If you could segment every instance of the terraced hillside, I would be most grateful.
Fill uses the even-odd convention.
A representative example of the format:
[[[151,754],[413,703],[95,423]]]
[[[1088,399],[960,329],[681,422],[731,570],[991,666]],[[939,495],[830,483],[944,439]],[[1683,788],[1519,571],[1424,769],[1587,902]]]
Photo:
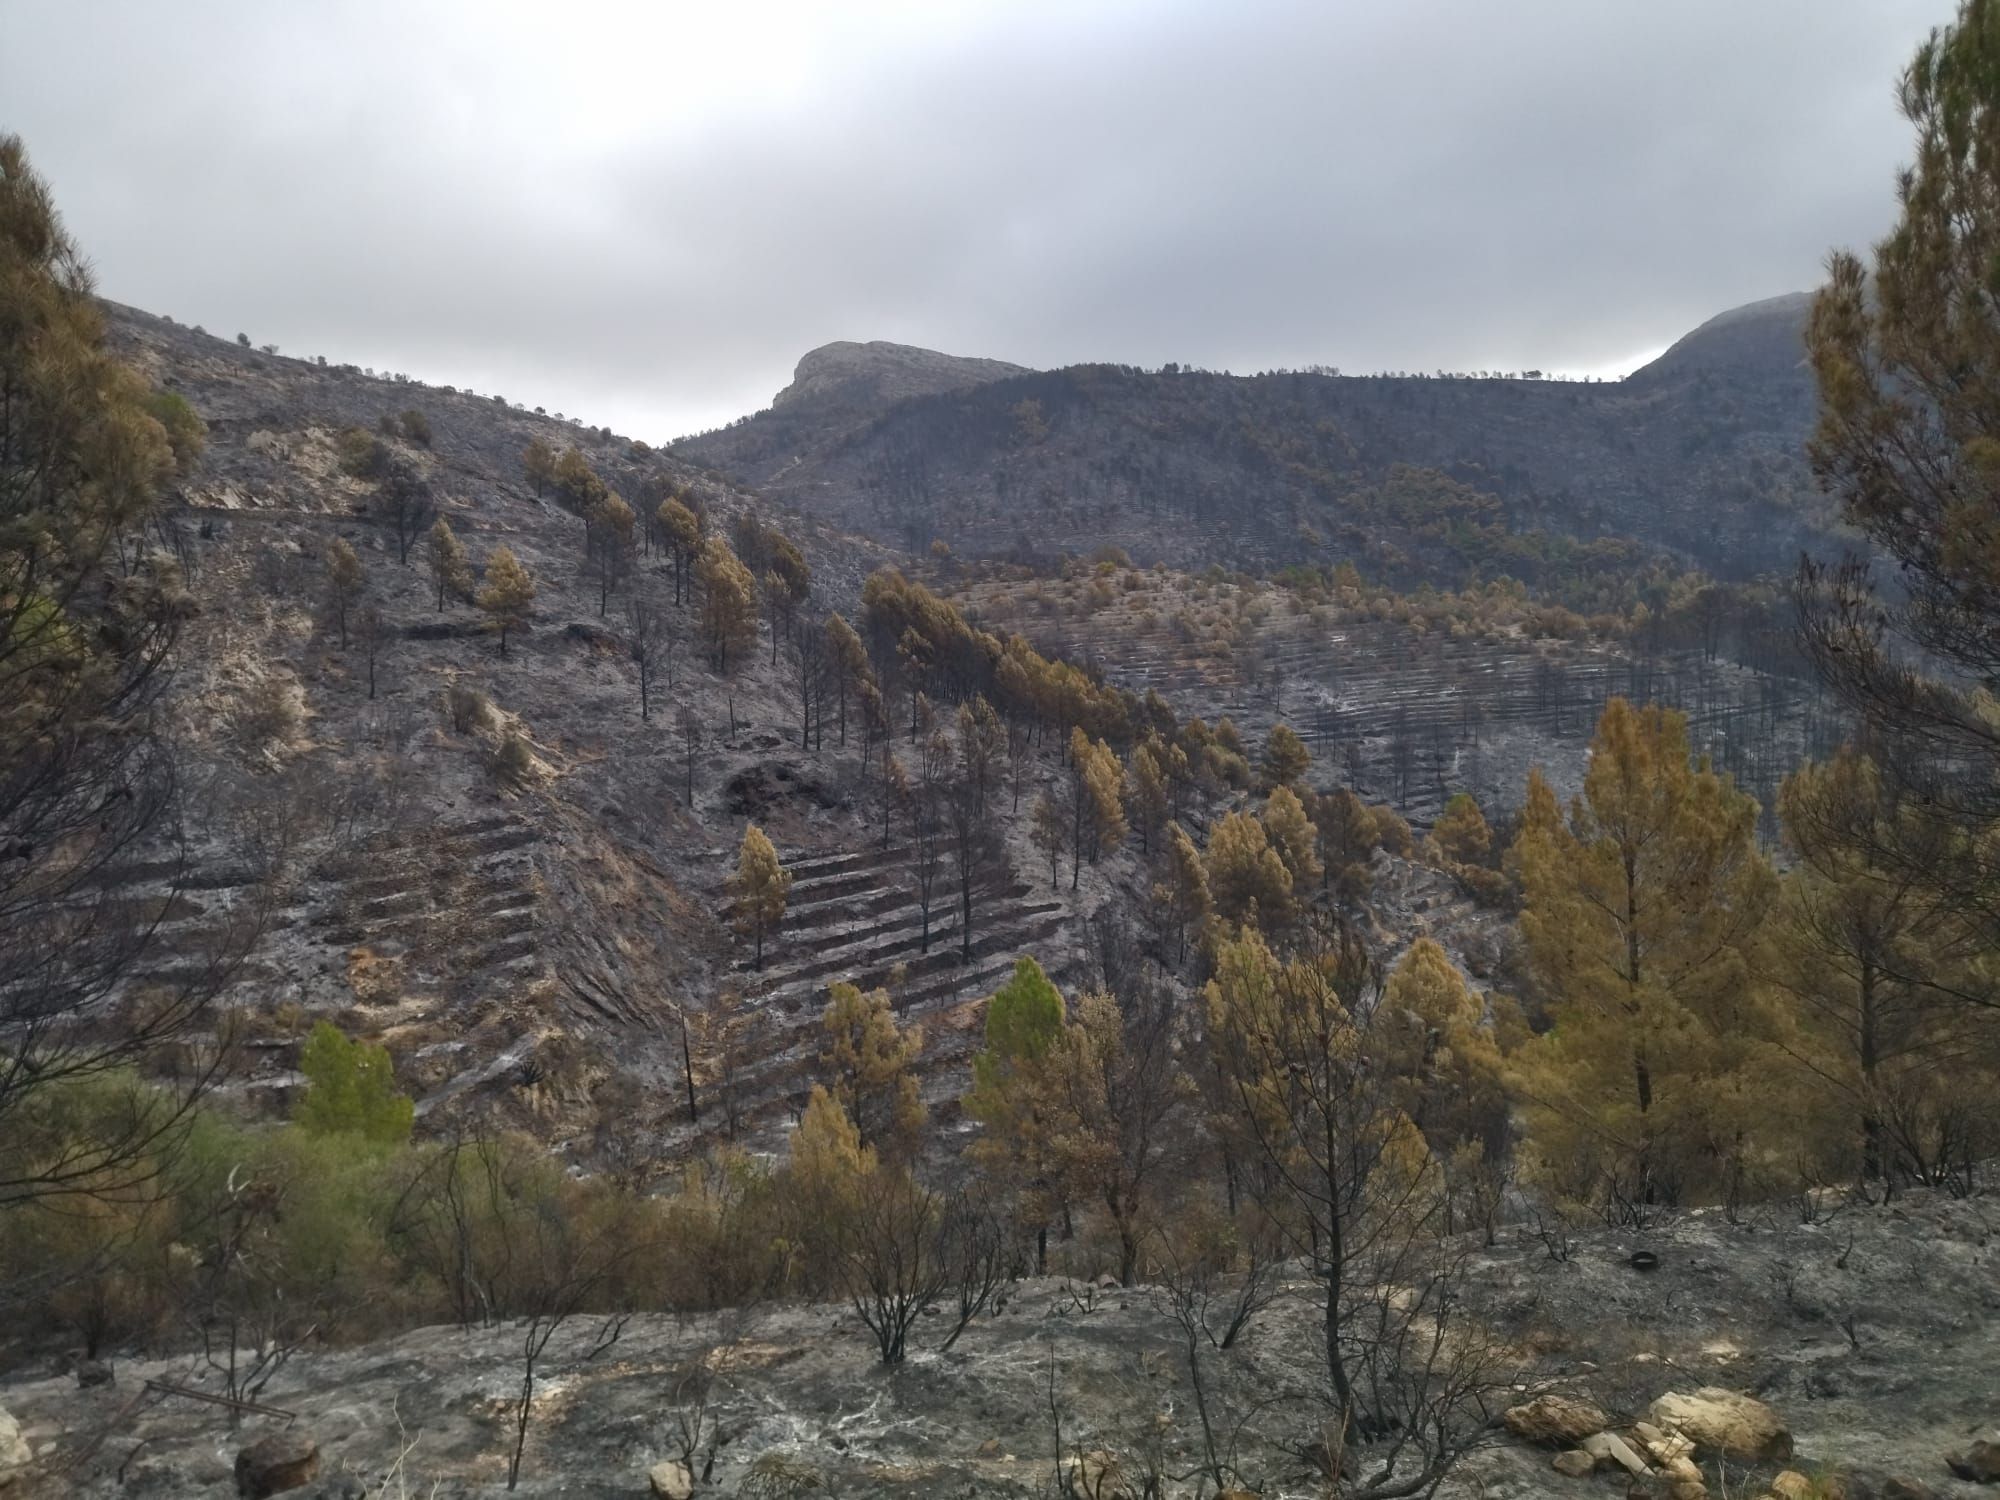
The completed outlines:
[[[941,894],[926,926],[910,869],[911,850],[903,843],[864,839],[858,847],[780,851],[793,880],[787,911],[761,969],[739,956],[719,981],[741,998],[733,1087],[738,1134],[765,1143],[802,1108],[826,1041],[821,1020],[833,983],[888,989],[900,1021],[922,1025],[925,1044],[920,1063],[926,1100],[934,1112],[950,1113],[969,1080],[969,1057],[980,1041],[984,1000],[1004,981],[1019,956],[1033,954],[1061,984],[1080,973],[1075,911],[1067,892],[1016,877],[1012,860],[983,879],[976,890],[971,941],[964,944],[955,892]],[[675,1128],[670,1138],[673,1147],[724,1133],[728,1122],[713,1112],[700,1129]],[[715,899],[728,903],[717,860]],[[704,1069],[699,1092],[707,1092],[716,1080]]]
[[[1090,902],[1038,888],[1024,843],[979,877],[969,944],[950,879],[937,881],[928,948],[904,844],[882,842],[878,794],[860,768],[860,741],[807,748],[798,730],[796,655],[767,613],[755,647],[715,672],[691,592],[676,604],[666,557],[647,553],[604,608],[585,568],[582,521],[532,486],[519,460],[529,438],[578,447],[598,474],[637,497],[657,478],[690,486],[720,531],[757,501],[637,445],[484,398],[279,358],[124,311],[116,335],[143,367],[208,417],[208,450],[154,546],[171,549],[199,607],[166,708],[189,790],[177,847],[144,851],[103,872],[108,886],[158,919],[143,981],[194,983],[225,969],[228,1026],[245,1045],[229,1087],[249,1102],[284,1100],[299,1038],[321,1016],[388,1046],[422,1116],[440,1127],[459,1110],[488,1111],[584,1152],[607,1117],[658,1149],[684,1140],[682,1024],[739,995],[740,1091],[751,1128],[782,1122],[797,1103],[831,981],[892,987],[905,1014],[926,1024],[925,1084],[939,1104],[957,1096],[980,1001],[1025,951],[1066,973]],[[438,598],[421,543],[404,563],[375,485],[346,472],[342,431],[366,427],[423,479],[476,568],[504,541],[537,580],[532,617],[501,653],[485,619],[462,597]],[[777,839],[797,877],[792,910],[762,972],[730,929],[724,881],[746,822]],[[813,567],[806,617],[854,604],[879,551],[797,519],[783,522]],[[623,607],[636,594],[660,609],[668,637],[643,718]],[[339,542],[353,548],[362,572],[343,643],[327,563]],[[424,415],[427,441],[406,440],[401,413]]]
[[[993,629],[1021,632],[1046,651],[1092,665],[1109,681],[1136,692],[1155,691],[1187,712],[1231,720],[1247,743],[1259,744],[1275,722],[1285,722],[1306,739],[1322,769],[1370,799],[1392,802],[1417,824],[1427,824],[1452,792],[1469,789],[1490,809],[1517,805],[1529,766],[1541,764],[1565,792],[1581,779],[1584,745],[1610,696],[1660,702],[1687,712],[1693,742],[1770,807],[1778,783],[1802,753],[1823,754],[1841,738],[1841,721],[1808,684],[1688,650],[1650,653],[1620,641],[1540,637],[1516,624],[1476,630],[1436,627],[1420,617],[1376,617],[1367,609],[1310,605],[1283,590],[1234,584],[1189,585],[1175,575],[1127,570],[1110,586],[1061,597],[1009,583],[974,585],[963,594],[967,607]]]

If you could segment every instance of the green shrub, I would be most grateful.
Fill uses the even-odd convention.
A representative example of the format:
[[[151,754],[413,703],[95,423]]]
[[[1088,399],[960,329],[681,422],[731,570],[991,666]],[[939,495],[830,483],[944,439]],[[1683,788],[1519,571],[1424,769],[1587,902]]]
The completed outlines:
[[[412,1100],[396,1090],[392,1062],[385,1048],[348,1038],[328,1021],[316,1024],[301,1052],[300,1069],[310,1082],[295,1111],[294,1120],[307,1134],[352,1136],[375,1146],[396,1146],[408,1140],[414,1116]]]
[[[342,432],[336,441],[339,463],[343,472],[354,478],[372,481],[381,479],[389,471],[391,455],[379,438],[359,427],[350,427]]]
[[[148,399],[148,410],[166,431],[177,469],[184,474],[191,470],[202,454],[206,433],[205,424],[188,401],[176,391],[158,391]]]

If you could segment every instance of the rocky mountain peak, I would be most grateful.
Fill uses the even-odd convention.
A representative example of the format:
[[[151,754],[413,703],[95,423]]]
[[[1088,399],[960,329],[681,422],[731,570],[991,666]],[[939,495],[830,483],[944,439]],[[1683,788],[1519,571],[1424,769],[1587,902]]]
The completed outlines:
[[[885,404],[910,397],[960,390],[1030,372],[1024,367],[997,360],[954,356],[927,349],[883,341],[835,341],[811,350],[798,361],[792,383],[773,399],[775,408],[806,401],[877,402]]]

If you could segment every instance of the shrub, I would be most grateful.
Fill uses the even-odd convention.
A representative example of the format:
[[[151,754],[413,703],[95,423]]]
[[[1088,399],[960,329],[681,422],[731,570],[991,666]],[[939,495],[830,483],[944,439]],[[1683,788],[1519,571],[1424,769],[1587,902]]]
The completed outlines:
[[[305,714],[303,692],[298,683],[289,677],[274,675],[260,679],[246,688],[239,698],[232,719],[237,742],[242,749],[255,753],[286,743],[295,737],[303,725]]]
[[[153,394],[148,402],[148,410],[166,431],[175,459],[176,468],[183,474],[189,471],[201,456],[205,439],[205,424],[187,400],[177,392],[160,391]]]
[[[532,771],[534,760],[532,748],[527,740],[516,731],[509,730],[503,737],[494,754],[492,764],[495,775],[504,781],[515,783],[523,782]]]
[[[1409,824],[1389,806],[1381,805],[1371,809],[1370,813],[1375,825],[1375,838],[1380,847],[1399,857],[1408,857],[1413,846]]]
[[[339,463],[343,472],[358,479],[377,480],[387,474],[390,464],[390,452],[378,438],[359,427],[350,427],[342,432],[336,441]]]
[[[796,1241],[797,1227],[790,1222],[795,1205],[781,1192],[773,1168],[746,1153],[731,1150],[704,1161],[688,1163],[672,1193],[646,1200],[657,1207],[657,1253],[651,1258],[660,1280],[653,1297],[662,1306],[711,1310],[750,1302],[785,1279],[785,1257]]]
[[[1490,908],[1503,908],[1510,902],[1513,892],[1507,877],[1499,871],[1484,866],[1460,863],[1451,866],[1451,873],[1463,890],[1479,905]]]
[[[446,713],[454,731],[462,734],[490,729],[495,723],[495,714],[490,700],[482,691],[460,684],[452,684],[446,689],[445,698]]]
[[[400,420],[401,435],[409,441],[428,448],[432,440],[432,428],[427,416],[419,410],[412,408],[402,413]]]
[[[412,1100],[396,1091],[392,1063],[382,1046],[351,1040],[330,1023],[319,1022],[301,1052],[300,1069],[310,1082],[294,1113],[297,1124],[310,1134],[339,1135],[377,1146],[396,1146],[408,1140],[414,1116]]]

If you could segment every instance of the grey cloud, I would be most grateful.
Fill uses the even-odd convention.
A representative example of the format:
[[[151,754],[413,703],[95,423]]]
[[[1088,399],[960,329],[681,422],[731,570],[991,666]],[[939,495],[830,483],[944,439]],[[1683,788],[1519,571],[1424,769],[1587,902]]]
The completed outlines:
[[[1885,230],[1908,133],[1893,109],[1893,77],[1945,6],[1882,0],[1635,6],[1590,0],[994,5],[949,28],[854,14],[788,91],[709,97],[699,110],[619,135],[611,90],[692,89],[723,61],[755,83],[759,26],[744,27],[733,59],[687,55],[649,31],[653,55],[615,57],[635,10],[501,12],[467,0],[463,7],[17,4],[0,55],[0,125],[25,135],[113,296],[228,332],[524,398],[658,440],[765,403],[803,350],[834,338],[887,338],[1035,364],[1176,359],[1238,370],[1311,361],[1372,368],[1595,367],[1664,343],[1724,306],[1810,284],[1831,245],[1864,243]]]

